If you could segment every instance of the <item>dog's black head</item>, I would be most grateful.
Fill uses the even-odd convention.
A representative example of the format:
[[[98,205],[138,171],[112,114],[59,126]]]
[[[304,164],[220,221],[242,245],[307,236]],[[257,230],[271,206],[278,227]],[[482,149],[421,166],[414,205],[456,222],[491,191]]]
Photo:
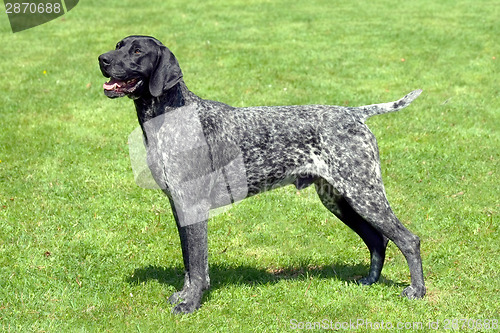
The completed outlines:
[[[103,54],[99,56],[99,62],[101,71],[104,76],[111,79],[103,85],[105,95],[111,98],[127,96],[134,99],[147,96],[158,97],[178,83],[182,78],[182,73],[175,57],[168,48],[156,39],[152,37],[142,36],[129,36],[117,43],[115,50]]]

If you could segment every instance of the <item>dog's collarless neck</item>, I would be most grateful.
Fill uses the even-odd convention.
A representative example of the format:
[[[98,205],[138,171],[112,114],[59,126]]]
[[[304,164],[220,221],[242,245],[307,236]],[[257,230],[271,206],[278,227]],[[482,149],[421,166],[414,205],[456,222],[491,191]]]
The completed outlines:
[[[168,90],[163,94],[157,97],[154,97],[150,95],[138,98],[134,100],[135,105],[139,122],[141,125],[145,122],[176,109],[192,103],[194,99],[194,95],[188,89],[182,79],[175,86]]]
[[[147,143],[147,136],[144,130],[144,125],[145,123],[170,112],[193,103],[198,97],[191,92],[186,86],[183,80],[180,80],[175,86],[168,90],[163,94],[157,97],[154,97],[150,95],[141,97],[134,100],[139,123],[142,129]]]

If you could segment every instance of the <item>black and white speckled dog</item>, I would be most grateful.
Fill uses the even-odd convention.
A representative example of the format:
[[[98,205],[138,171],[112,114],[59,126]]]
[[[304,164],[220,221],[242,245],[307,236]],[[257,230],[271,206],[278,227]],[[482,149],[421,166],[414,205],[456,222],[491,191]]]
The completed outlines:
[[[104,94],[111,98],[127,96],[134,100],[147,151],[147,162],[155,180],[169,198],[179,231],[185,268],[185,281],[183,289],[170,297],[174,313],[189,313],[199,309],[203,292],[209,288],[209,274],[207,255],[207,222],[209,210],[276,187],[293,184],[300,190],[314,183],[323,205],[356,232],[366,244],[371,254],[371,265],[368,275],[360,280],[361,284],[370,285],[378,280],[383,266],[388,240],[392,240],[406,257],[411,275],[411,284],[401,293],[411,299],[423,297],[426,292],[422,269],[419,238],[406,229],[395,216],[387,200],[381,177],[378,149],[375,138],[363,122],[369,117],[399,110],[409,105],[422,92],[418,89],[396,102],[357,107],[315,105],[235,108],[219,102],[202,99],[188,90],[182,78],[182,72],[174,55],[155,38],[143,36],[130,36],[119,42],[114,50],[101,55],[99,59],[101,72],[111,80],[104,84]]]

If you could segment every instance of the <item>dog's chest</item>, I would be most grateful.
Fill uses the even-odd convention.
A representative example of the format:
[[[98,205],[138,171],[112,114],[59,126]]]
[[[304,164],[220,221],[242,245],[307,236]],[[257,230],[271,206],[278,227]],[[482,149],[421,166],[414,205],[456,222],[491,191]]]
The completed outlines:
[[[166,113],[152,119],[143,124],[143,130],[147,138],[147,163],[155,180],[161,188],[166,188],[169,183],[173,185],[176,182],[181,182],[188,178],[196,178],[208,172],[210,167],[210,159],[208,147],[204,133],[195,107],[185,107],[177,109],[172,112]]]

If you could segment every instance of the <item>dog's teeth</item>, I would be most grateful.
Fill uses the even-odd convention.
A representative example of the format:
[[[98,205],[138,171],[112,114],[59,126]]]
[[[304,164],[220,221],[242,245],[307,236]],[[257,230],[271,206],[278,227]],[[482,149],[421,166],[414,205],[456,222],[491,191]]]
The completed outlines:
[[[115,89],[118,85],[117,83],[109,84],[111,83],[104,83],[103,88],[106,90],[111,90]]]

